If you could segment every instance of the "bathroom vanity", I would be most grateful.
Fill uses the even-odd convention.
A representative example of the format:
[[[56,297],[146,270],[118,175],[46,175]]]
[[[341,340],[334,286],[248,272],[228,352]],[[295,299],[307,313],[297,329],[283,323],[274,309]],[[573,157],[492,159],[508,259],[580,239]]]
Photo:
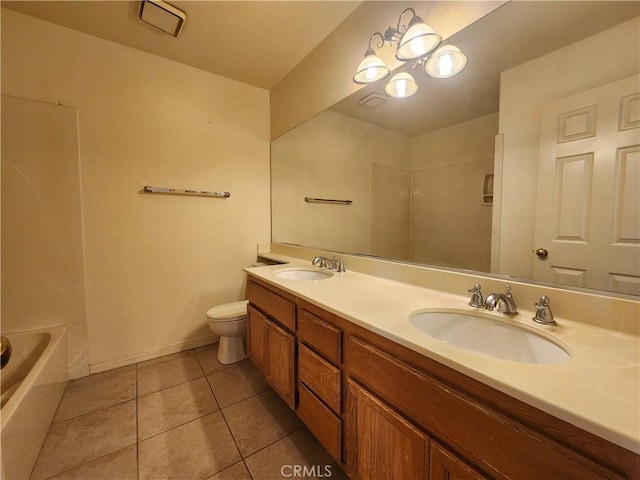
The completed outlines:
[[[334,278],[316,281],[278,278],[275,274],[285,266],[248,269],[248,350],[250,358],[264,374],[274,389],[297,414],[330,454],[353,479],[471,479],[500,478],[523,479],[632,479],[640,477],[640,456],[635,452],[568,421],[551,408],[543,408],[535,400],[525,401],[492,386],[492,381],[473,378],[487,374],[495,365],[508,371],[511,378],[541,375],[553,384],[555,370],[560,368],[558,382],[564,382],[562,367],[487,360],[483,356],[459,357],[476,359],[479,366],[474,376],[463,368],[454,368],[436,347],[432,353],[402,345],[411,327],[383,328],[373,319],[371,323],[351,315],[365,296],[371,303],[367,308],[383,316],[385,304],[412,293],[402,284],[372,277],[377,285],[363,285],[362,279],[351,280],[357,273],[337,274]],[[327,300],[333,294],[344,299],[338,307]],[[442,301],[446,304],[461,300],[445,296]]]

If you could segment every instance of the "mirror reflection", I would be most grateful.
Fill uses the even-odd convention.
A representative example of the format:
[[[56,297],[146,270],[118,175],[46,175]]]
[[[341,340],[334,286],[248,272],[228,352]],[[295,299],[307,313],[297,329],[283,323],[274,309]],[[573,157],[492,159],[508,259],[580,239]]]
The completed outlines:
[[[640,295],[640,22],[638,2],[509,2],[445,41],[460,48],[468,58],[467,66],[457,76],[442,79],[411,71],[419,87],[415,95],[400,100],[384,94],[385,79],[371,84],[272,142],[272,241],[439,266],[502,274],[526,279],[636,295]],[[305,198],[351,200],[348,204],[308,203]]]

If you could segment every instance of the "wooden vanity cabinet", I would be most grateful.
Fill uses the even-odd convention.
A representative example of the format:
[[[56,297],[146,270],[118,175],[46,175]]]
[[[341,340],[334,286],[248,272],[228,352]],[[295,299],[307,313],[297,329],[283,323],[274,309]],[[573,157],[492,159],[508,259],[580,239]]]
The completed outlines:
[[[485,478],[518,479],[567,479],[583,480],[622,479],[620,475],[548,436],[544,435],[514,418],[492,408],[482,401],[412,365],[354,335],[347,338],[345,347],[349,381],[365,386],[372,396],[398,413],[404,418],[442,444],[450,445],[456,451],[456,455],[437,446],[432,454],[441,465],[432,466],[433,478],[441,478],[448,471],[461,475],[465,472],[474,472],[460,478]],[[352,427],[345,431],[347,445],[353,450],[357,459],[362,439]],[[397,351],[403,349],[384,340],[380,343]],[[348,458],[349,468],[359,471],[352,458]],[[505,401],[515,405],[515,399],[508,400],[505,395]],[[468,383],[476,382],[467,378]]]
[[[295,304],[289,298],[285,298],[271,290],[254,282],[248,282],[247,287],[247,294],[249,301],[247,309],[247,344],[248,356],[263,373],[267,381],[285,402],[294,410],[296,402],[295,373],[295,337],[293,333],[295,329]]]
[[[347,382],[348,396],[348,407],[347,424],[349,443],[347,447],[352,454],[349,460],[349,471],[357,473],[358,480],[428,480],[429,437],[397,412],[350,378]]]
[[[430,447],[429,470],[429,480],[488,480],[488,477],[482,475],[456,455],[435,441],[432,441]]]
[[[477,480],[487,479],[616,480],[640,478],[640,456],[518,400],[489,386],[260,280],[250,277],[248,284],[248,348],[250,358],[265,374],[269,382],[293,409],[330,454],[354,480],[384,479]]]
[[[258,310],[251,304],[248,304],[247,309],[247,353],[249,358],[263,374],[268,375],[268,358],[267,354],[268,350],[267,339],[268,331],[267,329],[268,321],[267,317]]]

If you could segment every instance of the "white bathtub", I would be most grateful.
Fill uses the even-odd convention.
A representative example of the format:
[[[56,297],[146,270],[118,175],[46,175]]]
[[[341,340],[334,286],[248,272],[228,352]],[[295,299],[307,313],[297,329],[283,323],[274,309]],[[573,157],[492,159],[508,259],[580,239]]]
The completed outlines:
[[[1,381],[1,451],[2,479],[11,480],[27,480],[30,475],[69,379],[68,363],[67,326],[57,326],[45,329],[5,335],[12,344],[12,355],[8,363],[0,373]]]

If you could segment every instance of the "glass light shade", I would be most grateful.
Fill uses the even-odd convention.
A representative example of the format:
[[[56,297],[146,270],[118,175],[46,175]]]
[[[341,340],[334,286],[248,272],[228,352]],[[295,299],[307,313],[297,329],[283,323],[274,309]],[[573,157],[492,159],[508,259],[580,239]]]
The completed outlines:
[[[389,75],[390,71],[381,59],[374,54],[368,54],[359,65],[353,79],[354,83],[364,84],[373,82],[383,78]]]
[[[390,96],[396,98],[406,98],[415,94],[418,90],[418,86],[413,77],[408,72],[402,72],[393,76],[385,86],[385,92]]]
[[[397,59],[403,61],[413,60],[421,57],[433,51],[442,41],[442,37],[434,32],[433,29],[424,23],[417,23],[409,27],[400,40],[396,54]]]
[[[429,58],[425,64],[425,69],[426,73],[435,78],[446,78],[457,74],[466,66],[467,58],[460,50],[460,49],[452,45],[448,45],[441,47]]]

